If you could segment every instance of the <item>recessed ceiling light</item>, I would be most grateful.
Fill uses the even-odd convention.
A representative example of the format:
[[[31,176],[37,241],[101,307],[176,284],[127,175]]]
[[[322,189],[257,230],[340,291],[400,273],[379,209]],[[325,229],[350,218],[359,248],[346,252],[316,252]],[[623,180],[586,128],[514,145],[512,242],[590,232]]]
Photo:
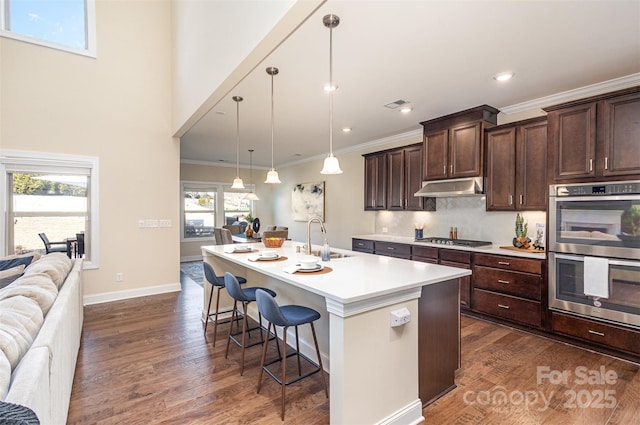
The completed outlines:
[[[403,105],[408,103],[407,101],[400,99],[395,101],[384,105],[384,107],[391,109],[395,109]]]
[[[506,71],[508,72],[502,72],[495,75],[494,76],[493,78],[497,81],[507,81],[511,79],[515,76],[515,73],[510,71]]]
[[[405,106],[403,106],[400,110],[400,112],[404,113],[408,113],[412,111],[413,109],[413,107],[409,105]]]
[[[352,130],[352,128],[348,127],[345,127],[341,130],[346,133],[353,131]]]

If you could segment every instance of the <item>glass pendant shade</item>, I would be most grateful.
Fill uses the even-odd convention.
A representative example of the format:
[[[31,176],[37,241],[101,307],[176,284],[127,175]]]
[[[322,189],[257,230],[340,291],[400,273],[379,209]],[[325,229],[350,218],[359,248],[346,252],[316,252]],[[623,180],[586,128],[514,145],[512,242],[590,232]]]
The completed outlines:
[[[258,201],[259,199],[259,197],[253,192],[251,192],[247,194],[244,199],[254,201]]]
[[[277,184],[281,183],[278,173],[275,169],[271,169],[267,174],[266,178],[265,183]]]
[[[231,187],[233,189],[245,189],[245,187],[243,181],[240,177],[236,177],[233,181],[233,183]]]
[[[331,154],[325,158],[322,170],[321,169],[321,174],[339,174],[343,173],[340,167],[338,159]]]

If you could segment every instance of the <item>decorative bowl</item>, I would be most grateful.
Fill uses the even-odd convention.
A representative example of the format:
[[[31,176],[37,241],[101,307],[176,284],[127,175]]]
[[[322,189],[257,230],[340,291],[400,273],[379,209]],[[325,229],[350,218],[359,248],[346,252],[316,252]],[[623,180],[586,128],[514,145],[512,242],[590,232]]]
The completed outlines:
[[[278,248],[282,246],[286,238],[270,237],[268,238],[262,238],[262,241],[266,248]]]

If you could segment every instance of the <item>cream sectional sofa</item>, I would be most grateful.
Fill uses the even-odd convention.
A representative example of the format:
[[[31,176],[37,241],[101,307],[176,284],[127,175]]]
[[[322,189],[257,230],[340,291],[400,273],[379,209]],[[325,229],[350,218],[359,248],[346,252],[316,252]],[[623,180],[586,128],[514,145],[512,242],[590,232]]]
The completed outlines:
[[[71,260],[61,253],[53,253],[41,257],[26,267],[22,276],[0,290],[0,401],[26,406],[35,412],[42,425],[62,425],[66,423],[74,374],[80,343],[83,321],[82,286],[82,259]]]

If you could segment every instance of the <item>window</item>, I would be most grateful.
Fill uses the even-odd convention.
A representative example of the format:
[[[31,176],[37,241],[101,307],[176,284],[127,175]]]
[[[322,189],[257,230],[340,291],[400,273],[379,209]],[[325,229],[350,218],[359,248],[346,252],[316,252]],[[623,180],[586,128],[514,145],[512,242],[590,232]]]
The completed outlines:
[[[72,241],[82,236],[84,242],[84,252],[78,251],[79,245],[71,242],[72,255],[81,256],[85,259],[85,268],[98,267],[97,184],[97,158],[58,156],[51,154],[36,154],[13,151],[0,151],[1,186],[10,188],[2,201],[5,205],[6,217],[2,217],[3,222],[0,232],[6,242],[1,248],[4,254],[9,254],[33,251],[45,252],[44,245],[38,234],[45,233],[48,239],[53,242]]]
[[[227,224],[232,224],[237,221],[244,221],[245,216],[253,213],[253,201],[244,199],[250,189],[243,192],[235,191],[230,191],[230,185],[218,183],[188,182],[182,181],[182,241],[205,240],[214,240],[214,227],[221,227]]]
[[[95,57],[95,23],[94,0],[0,0],[1,30],[1,35],[23,41],[80,54]]]

